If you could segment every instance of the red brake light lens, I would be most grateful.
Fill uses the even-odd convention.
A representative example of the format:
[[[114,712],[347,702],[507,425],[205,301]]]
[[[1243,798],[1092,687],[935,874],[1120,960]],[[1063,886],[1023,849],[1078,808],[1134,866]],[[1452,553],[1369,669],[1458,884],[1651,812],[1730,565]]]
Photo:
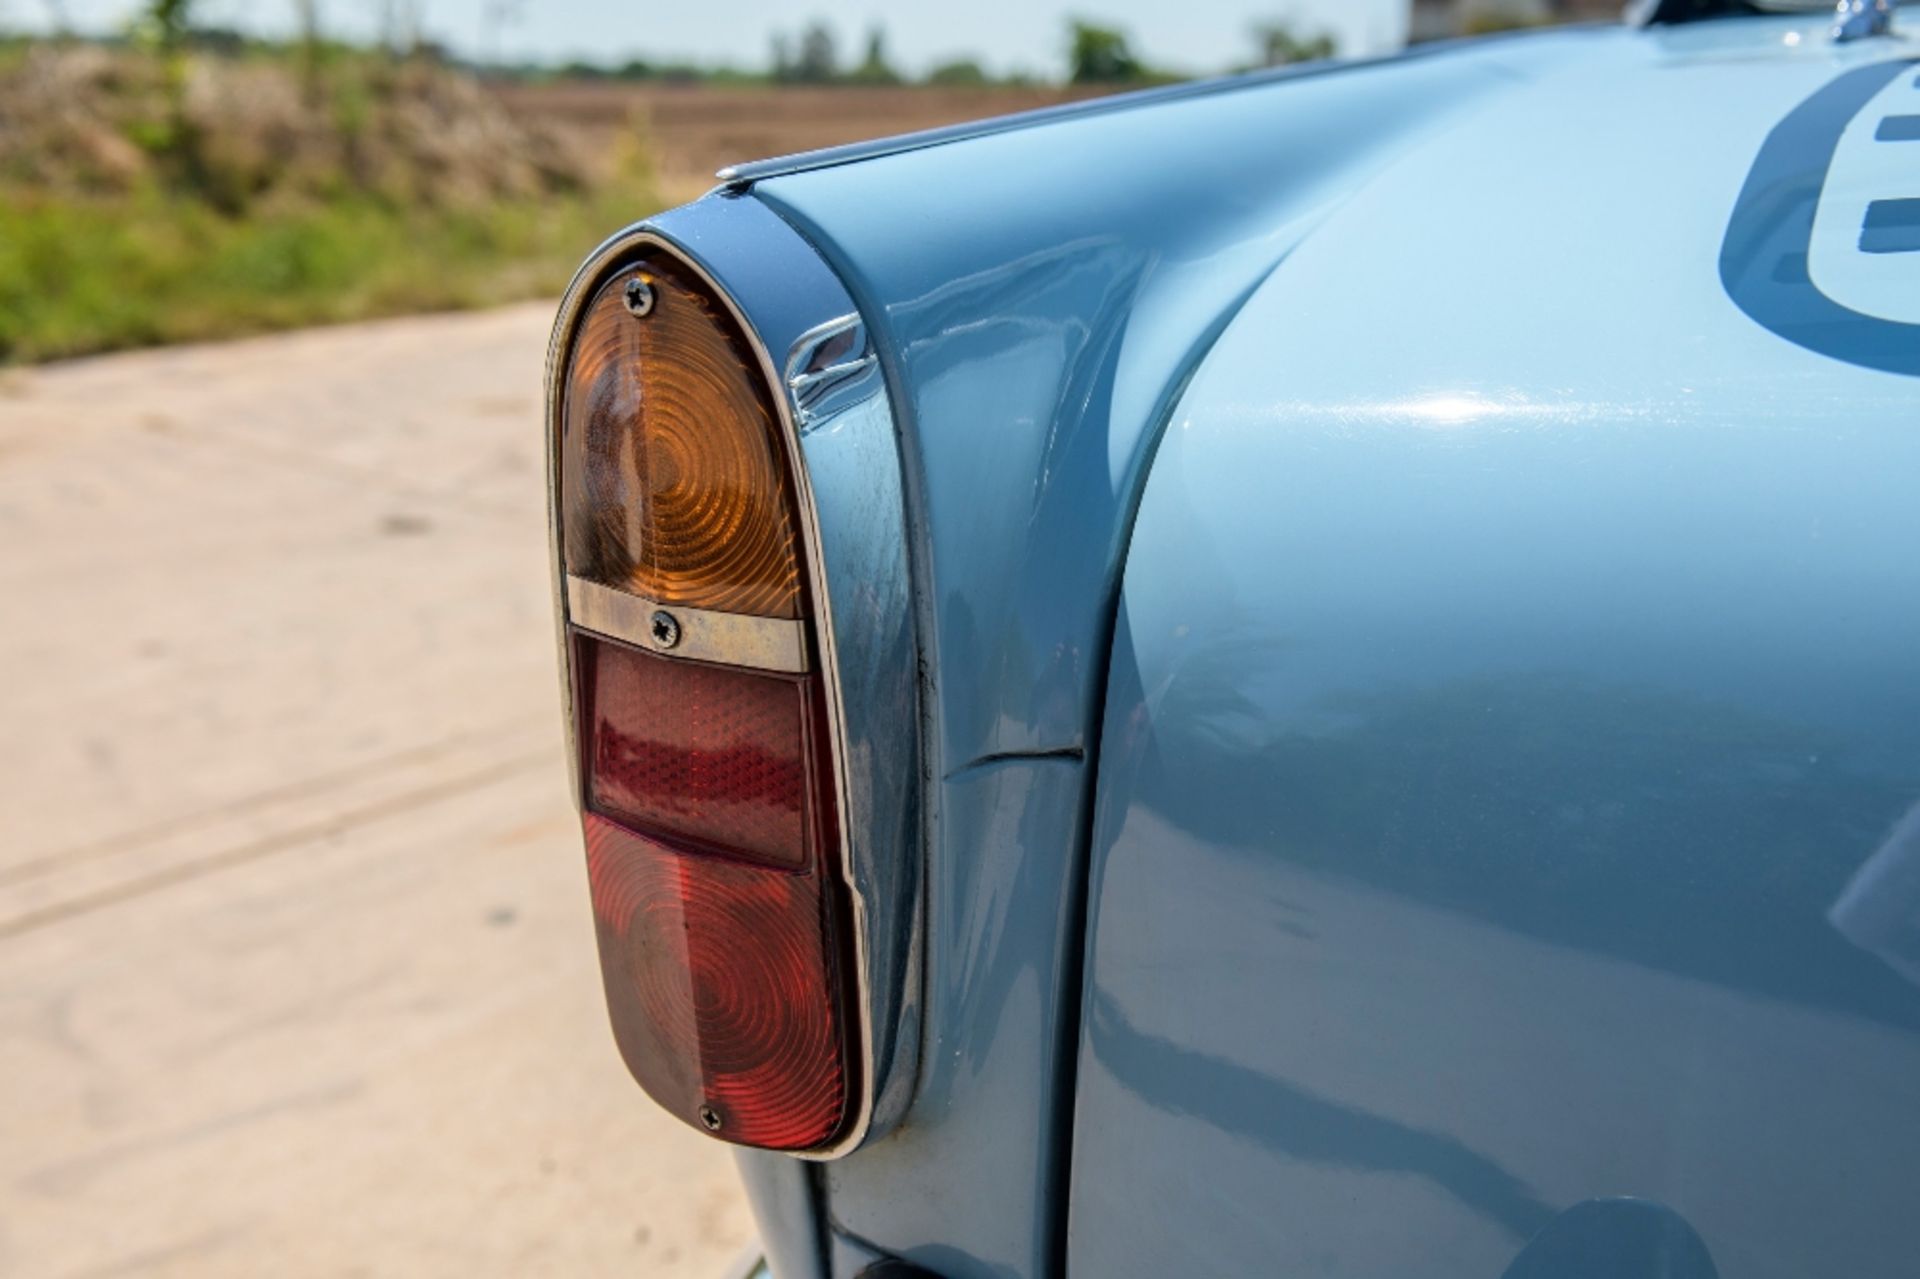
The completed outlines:
[[[811,765],[817,743],[817,679],[718,668],[645,653],[582,633],[574,639],[587,758],[586,844],[604,982],[617,1043],[632,1073],[656,1100],[688,1121],[733,1142],[801,1151],[828,1143],[844,1125],[848,1086],[841,997],[844,971],[834,925],[834,882],[825,870],[836,833]]]
[[[858,1098],[857,1009],[849,895],[840,876],[836,778],[823,677],[809,668],[810,639],[795,478],[772,396],[729,309],[689,266],[658,250],[606,277],[586,305],[569,351],[558,429],[560,562],[566,576],[588,867],[605,990],[617,1043],[630,1071],[655,1100],[688,1123],[734,1143],[795,1152],[828,1148],[849,1129]],[[709,637],[745,633],[796,637],[785,648],[680,642],[682,625]]]
[[[727,1140],[773,1149],[803,1150],[827,1144],[843,1126],[848,1101],[838,1000],[827,997],[836,984],[828,941],[828,911],[819,875],[776,871],[715,857],[692,855],[589,813],[586,818],[586,843],[602,966],[616,1040],[629,1067],[657,1102]]]

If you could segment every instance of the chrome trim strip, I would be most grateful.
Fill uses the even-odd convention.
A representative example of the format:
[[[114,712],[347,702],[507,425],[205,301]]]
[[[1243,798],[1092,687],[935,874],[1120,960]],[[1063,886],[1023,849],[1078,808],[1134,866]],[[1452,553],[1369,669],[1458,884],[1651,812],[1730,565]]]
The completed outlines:
[[[569,649],[566,643],[567,594],[558,520],[560,415],[566,354],[586,302],[611,270],[647,249],[669,252],[688,266],[724,301],[747,337],[774,397],[794,477],[813,612],[811,654],[824,682],[841,820],[840,877],[851,904],[860,1095],[846,1135],[834,1145],[799,1156],[820,1161],[848,1153],[897,1120],[910,1100],[919,1059],[920,949],[923,930],[919,659],[907,573],[902,481],[891,407],[878,371],[857,374],[858,394],[843,394],[841,379],[829,379],[835,392],[803,442],[797,405],[771,350],[793,357],[802,335],[844,322],[857,310],[845,289],[813,248],[774,213],[752,198],[715,194],[614,234],[583,263],[561,302],[548,352],[546,422],[549,547],[574,803],[582,802]],[[817,483],[831,492],[836,518],[823,534],[815,497]],[[721,268],[745,294],[720,282]]]
[[[1835,43],[1842,43],[1891,34],[1892,18],[1892,6],[1888,0],[1838,0],[1830,36]]]
[[[871,348],[863,320],[855,313],[826,321],[803,334],[794,342],[786,363],[786,384],[803,436],[819,422],[878,390],[878,357]]]
[[[638,595],[623,592],[577,576],[566,575],[567,614],[575,627],[672,657],[799,675],[807,671],[807,623],[662,604]],[[655,633],[654,618],[663,612],[672,618],[677,638],[665,643]]]
[[[715,178],[725,187],[740,189],[762,180],[817,170],[1080,118],[1254,87],[1272,80],[1314,75],[1380,58],[1307,63],[1102,95],[1039,107],[985,119],[935,127],[893,136],[838,145],[730,165],[719,170]]]

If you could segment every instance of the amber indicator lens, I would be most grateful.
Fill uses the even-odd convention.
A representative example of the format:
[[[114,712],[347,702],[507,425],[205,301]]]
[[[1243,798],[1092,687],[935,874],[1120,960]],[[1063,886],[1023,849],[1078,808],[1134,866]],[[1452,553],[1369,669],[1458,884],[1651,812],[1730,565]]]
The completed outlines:
[[[794,490],[780,448],[779,424],[759,366],[727,309],[691,270],[664,254],[655,254],[611,275],[589,302],[571,350],[564,400],[560,452],[563,557],[568,574],[663,603],[788,620],[802,616]]]
[[[590,883],[606,994],[616,1039],[629,1069],[653,1098],[689,1124],[727,1141],[786,1151],[827,1146],[846,1126],[852,1089],[844,998],[847,967],[837,937],[832,857],[838,852],[831,793],[811,760],[827,758],[820,723],[818,679],[733,670],[643,652],[578,631],[573,637],[588,795],[585,829]]]

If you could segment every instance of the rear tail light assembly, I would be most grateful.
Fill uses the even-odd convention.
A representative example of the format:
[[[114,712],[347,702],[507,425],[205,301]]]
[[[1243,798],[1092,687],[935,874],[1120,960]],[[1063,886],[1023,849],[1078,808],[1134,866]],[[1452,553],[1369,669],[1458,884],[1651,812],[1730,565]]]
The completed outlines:
[[[859,947],[843,847],[840,763],[801,500],[805,482],[796,437],[744,326],[717,285],[666,243],[639,236],[580,284],[557,340],[553,398],[555,534],[588,877],[607,1002],[618,1048],[633,1076],[657,1102],[695,1128],[732,1143],[804,1154],[831,1151],[860,1123],[864,1060]]]

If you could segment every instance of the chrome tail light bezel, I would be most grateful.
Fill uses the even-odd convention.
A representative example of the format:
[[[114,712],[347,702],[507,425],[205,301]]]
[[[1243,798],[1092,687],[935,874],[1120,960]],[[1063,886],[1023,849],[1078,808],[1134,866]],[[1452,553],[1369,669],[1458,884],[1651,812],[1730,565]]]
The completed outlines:
[[[921,807],[922,699],[898,438],[884,377],[859,310],[837,277],[807,241],[751,196],[715,195],[615,233],[586,259],[563,297],[547,353],[545,416],[549,554],[573,802],[585,806],[569,626],[605,633],[610,617],[638,618],[637,605],[587,618],[574,615],[587,593],[566,572],[562,544],[560,439],[568,355],[585,306],[609,275],[645,252],[671,253],[723,300],[750,345],[775,402],[798,505],[803,568],[814,607],[811,636],[796,641],[760,624],[728,630],[729,617],[707,618],[700,656],[773,670],[803,661],[818,667],[825,686],[830,754],[839,814],[839,876],[851,914],[857,1097],[849,1125],[838,1141],[800,1156],[826,1160],[846,1154],[890,1128],[908,1103],[918,1062],[924,837]],[[822,519],[823,507],[856,518]]]

